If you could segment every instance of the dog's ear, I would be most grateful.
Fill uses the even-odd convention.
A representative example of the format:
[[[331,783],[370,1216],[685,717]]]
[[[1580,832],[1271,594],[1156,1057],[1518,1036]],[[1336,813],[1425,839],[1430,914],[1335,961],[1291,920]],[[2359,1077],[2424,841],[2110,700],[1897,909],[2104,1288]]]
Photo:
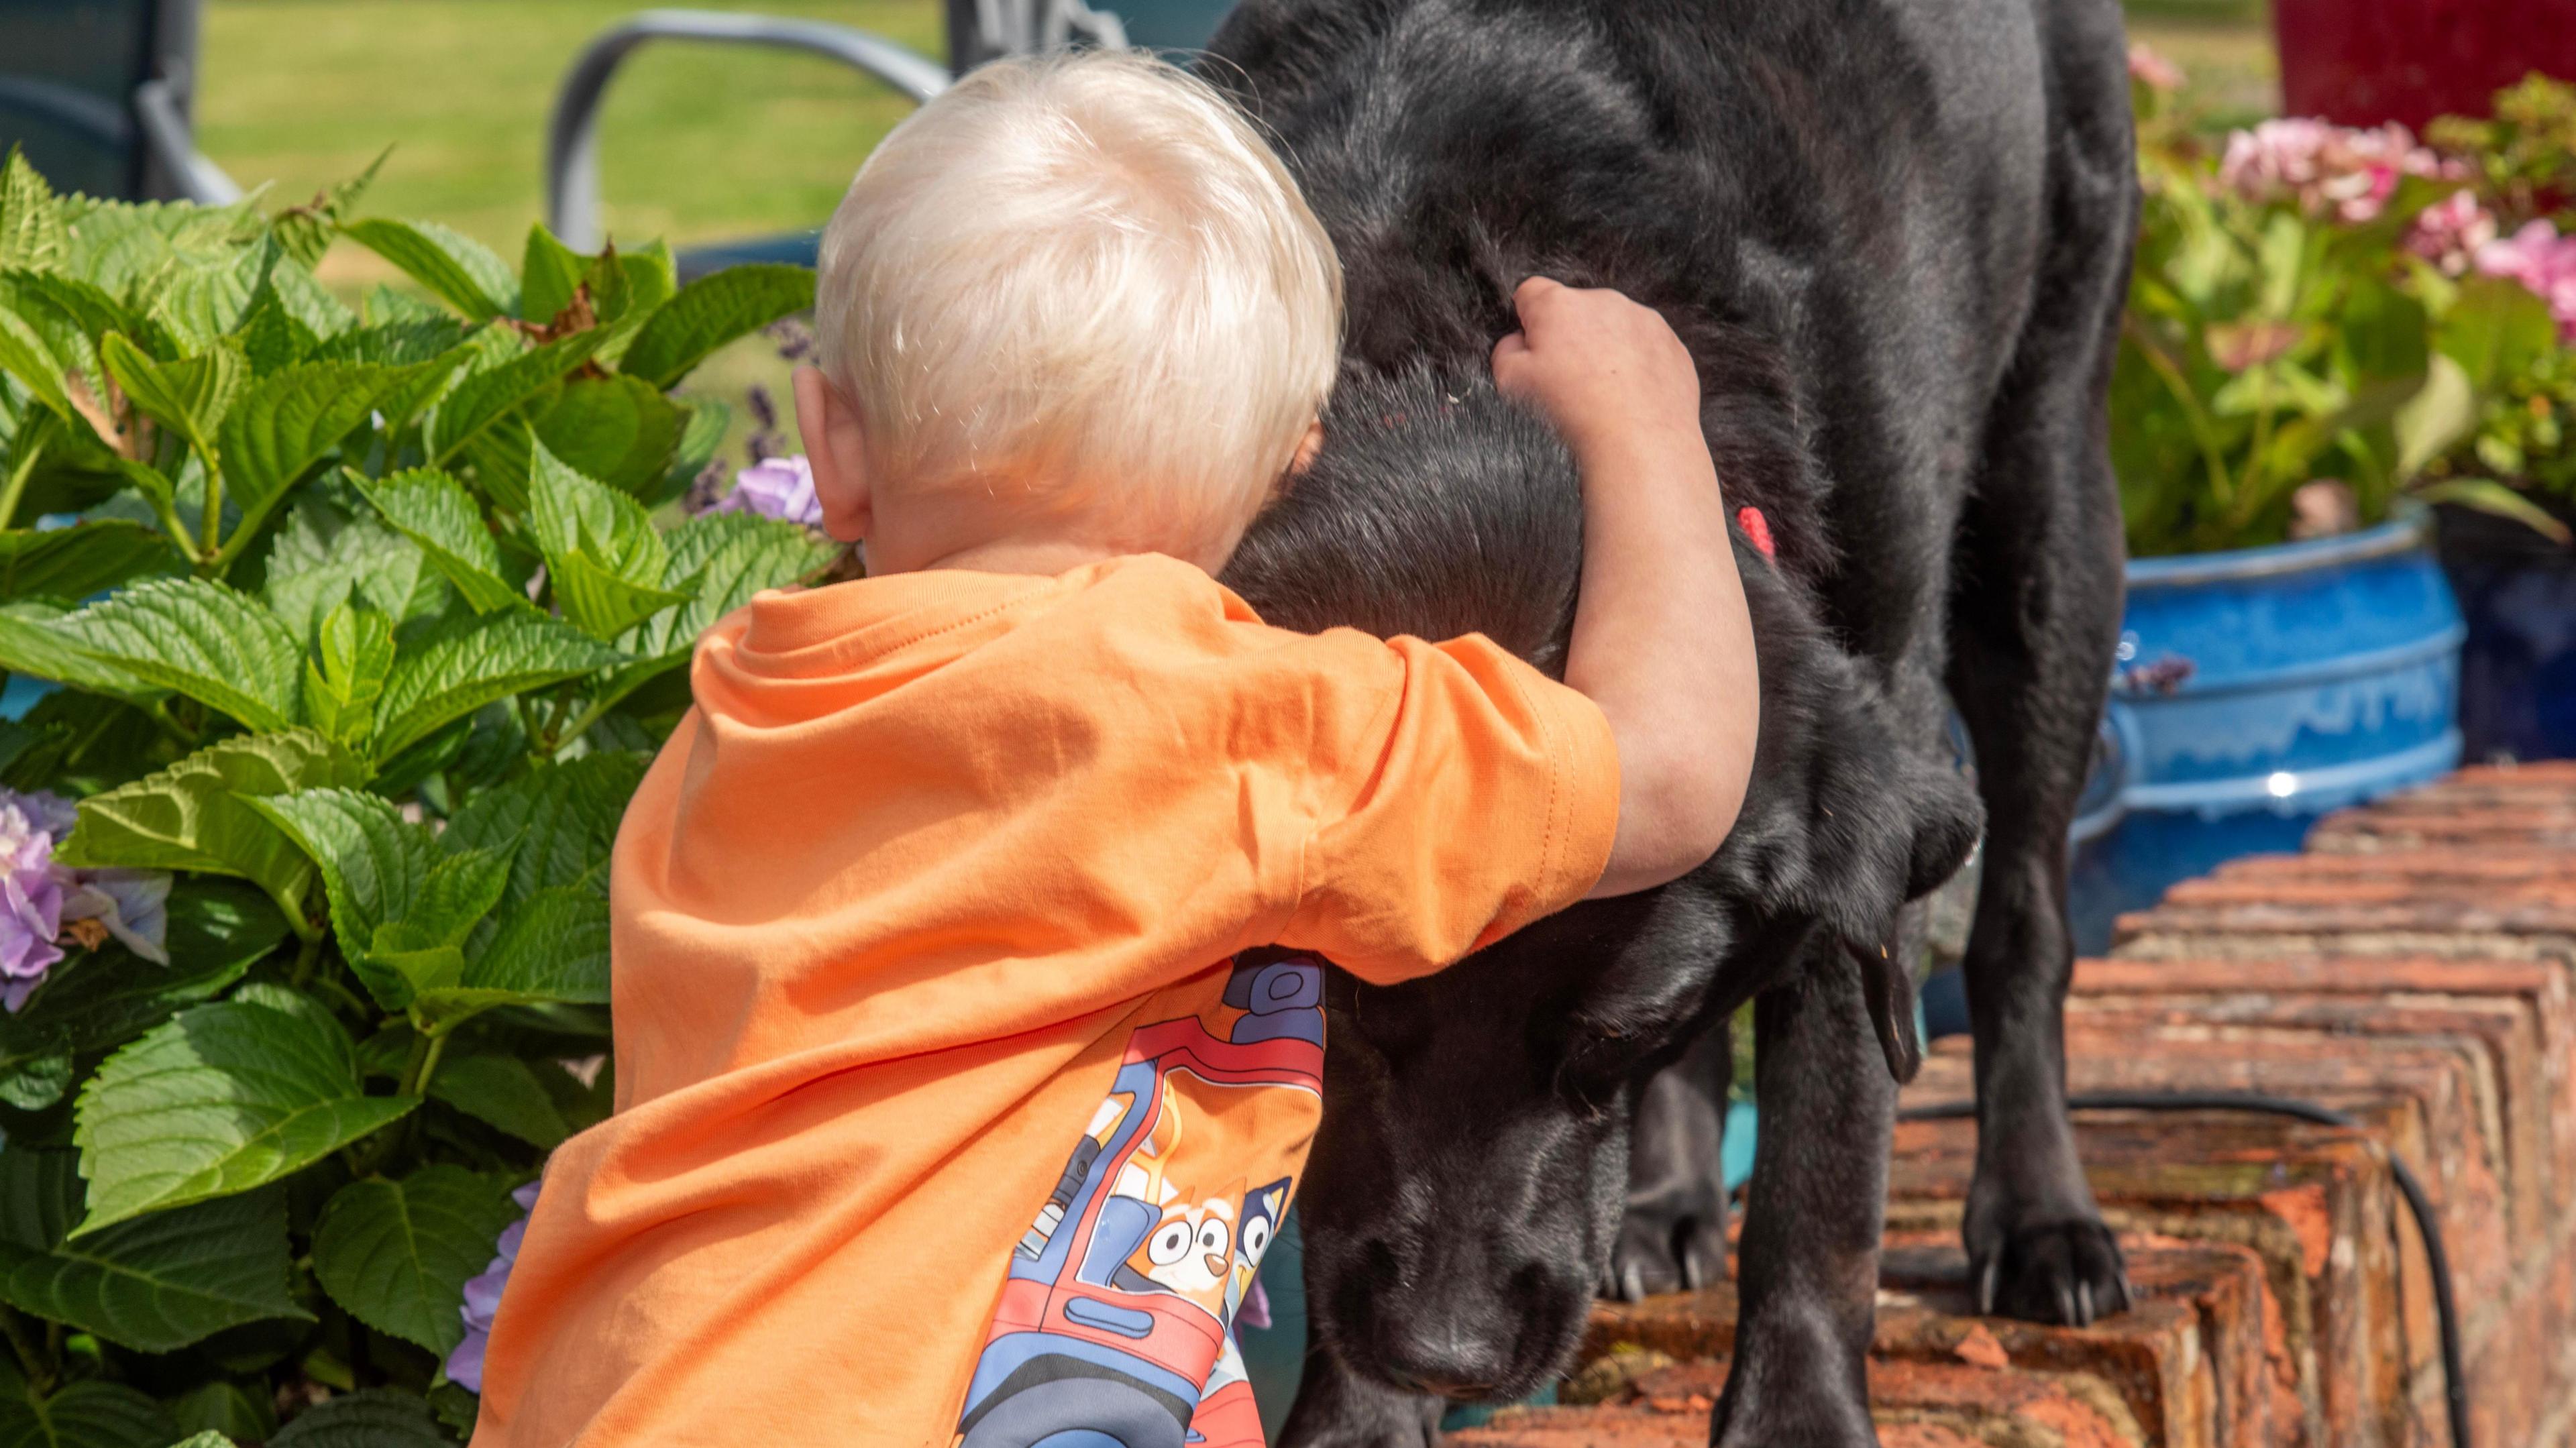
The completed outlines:
[[[1754,558],[1740,556],[1760,657],[1763,696],[1759,746],[1745,806],[1724,850],[1709,864],[1727,891],[1764,914],[1812,917],[1857,949],[1872,953],[1892,940],[1897,912],[1904,904],[1941,886],[1964,862],[1983,828],[1982,808],[1966,776],[1934,739],[1902,717],[1869,668],[1842,648],[1817,621],[1803,595]]]

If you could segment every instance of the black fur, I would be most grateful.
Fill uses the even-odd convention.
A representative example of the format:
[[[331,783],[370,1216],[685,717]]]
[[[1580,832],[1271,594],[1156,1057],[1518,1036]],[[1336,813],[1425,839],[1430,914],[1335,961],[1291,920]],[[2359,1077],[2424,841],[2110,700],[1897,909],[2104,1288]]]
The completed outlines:
[[[1571,909],[1432,979],[1385,990],[1334,979],[1326,1120],[1302,1195],[1316,1344],[1288,1437],[1307,1444],[1418,1444],[1437,1420],[1427,1398],[1519,1396],[1558,1370],[1601,1283],[1632,1294],[1705,1280],[1725,1258],[1714,1152],[1727,1012],[1754,998],[1764,1121],[1745,1232],[1739,1353],[1712,1432],[1723,1443],[1859,1445],[1871,1440],[1863,1385],[1893,1088],[1872,1021],[1893,1011],[1876,948],[1900,943],[1902,907],[1956,870],[1982,818],[1940,743],[1948,693],[1975,733],[1989,847],[1968,969],[1984,1122],[1967,1242],[2001,1307],[2076,1320],[2123,1300],[2119,1260],[2077,1167],[2063,1113],[2064,837],[2103,701],[2118,620],[2119,538],[2101,411],[2135,205],[2117,0],[1246,0],[1219,34],[1205,69],[1273,133],[1341,251],[1349,286],[1347,358],[1321,458],[1247,538],[1227,577],[1274,622],[1444,636],[1479,629],[1549,669],[1560,668],[1579,570],[1579,483],[1551,433],[1492,393],[1485,360],[1523,275],[1618,286],[1671,319],[1702,370],[1705,430],[1731,503],[1760,506],[1781,545],[1776,568],[1737,544],[1762,661],[1762,728],[1751,795],[1723,851],[1672,887]]]

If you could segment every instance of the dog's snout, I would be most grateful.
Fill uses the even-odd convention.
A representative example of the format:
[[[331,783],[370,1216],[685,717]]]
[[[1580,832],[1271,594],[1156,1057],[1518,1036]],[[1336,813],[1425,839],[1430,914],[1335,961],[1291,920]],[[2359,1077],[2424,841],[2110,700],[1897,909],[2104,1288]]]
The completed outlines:
[[[1492,1395],[1512,1373],[1515,1355],[1509,1324],[1463,1321],[1455,1314],[1407,1312],[1400,1309],[1383,1316],[1375,1335],[1377,1352],[1390,1377],[1417,1390],[1459,1399],[1478,1399]]]

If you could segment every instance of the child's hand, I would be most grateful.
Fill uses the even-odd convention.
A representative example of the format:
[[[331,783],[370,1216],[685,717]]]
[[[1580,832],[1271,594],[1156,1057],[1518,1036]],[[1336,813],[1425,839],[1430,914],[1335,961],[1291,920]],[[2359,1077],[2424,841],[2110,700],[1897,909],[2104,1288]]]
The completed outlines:
[[[1700,384],[1690,355],[1662,316],[1615,291],[1574,289],[1543,277],[1530,277],[1515,290],[1514,302],[1523,329],[1503,338],[1493,350],[1492,368],[1498,390],[1541,411],[1580,458],[1608,444],[1680,429],[1696,440],[1699,434]]]

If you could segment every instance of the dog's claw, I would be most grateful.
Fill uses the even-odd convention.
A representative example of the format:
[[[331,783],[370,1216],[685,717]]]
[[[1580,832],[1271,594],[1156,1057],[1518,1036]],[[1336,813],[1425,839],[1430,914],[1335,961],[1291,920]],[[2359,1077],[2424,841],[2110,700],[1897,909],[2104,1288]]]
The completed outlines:
[[[1646,1295],[1641,1268],[1634,1262],[1630,1262],[1623,1269],[1620,1282],[1620,1299],[1627,1302],[1642,1301]]]
[[[2098,1221],[2059,1221],[2025,1229],[1996,1244],[1975,1251],[1978,1306],[1982,1313],[2071,1326],[2086,1326],[2130,1306],[2135,1299],[2115,1236]]]

